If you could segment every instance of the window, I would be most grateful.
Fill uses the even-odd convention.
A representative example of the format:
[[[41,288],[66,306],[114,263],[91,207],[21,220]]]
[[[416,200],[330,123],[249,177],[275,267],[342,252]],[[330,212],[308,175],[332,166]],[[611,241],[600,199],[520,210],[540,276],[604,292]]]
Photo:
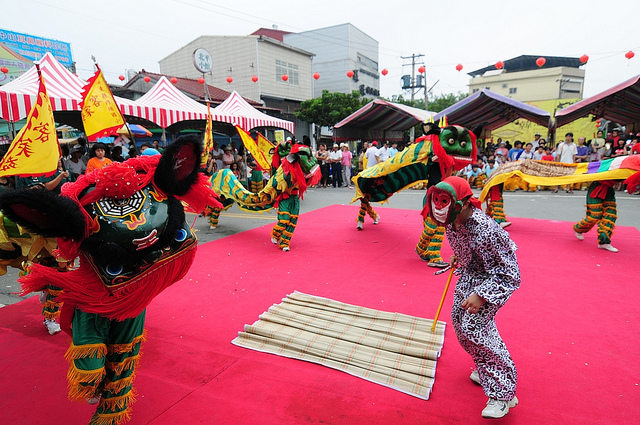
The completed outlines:
[[[472,93],[475,93],[479,91],[479,89],[478,88],[474,88],[472,91]]]
[[[299,76],[298,65],[292,64],[285,61],[276,60],[276,81],[282,83],[298,86],[299,84]],[[287,74],[288,80],[283,82],[282,78],[282,74]]]
[[[503,83],[502,86],[502,88],[507,88],[508,87],[508,83]]]
[[[509,88],[509,94],[517,94],[517,88],[515,87],[511,87],[513,88]]]

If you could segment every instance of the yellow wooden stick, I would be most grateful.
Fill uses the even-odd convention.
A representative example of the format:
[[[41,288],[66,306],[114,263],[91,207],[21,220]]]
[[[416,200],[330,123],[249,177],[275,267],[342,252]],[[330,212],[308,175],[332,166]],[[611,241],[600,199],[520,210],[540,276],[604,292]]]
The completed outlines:
[[[440,313],[443,305],[450,285],[453,275],[455,268],[451,267],[450,271],[445,287],[441,300],[439,305],[431,328],[431,332],[435,332],[435,330]]]

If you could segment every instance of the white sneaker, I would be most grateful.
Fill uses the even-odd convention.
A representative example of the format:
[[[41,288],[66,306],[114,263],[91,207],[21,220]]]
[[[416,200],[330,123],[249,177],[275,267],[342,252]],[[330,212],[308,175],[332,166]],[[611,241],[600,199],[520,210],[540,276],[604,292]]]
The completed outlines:
[[[359,230],[363,230],[363,222],[358,221],[357,224],[357,229]]]
[[[505,228],[511,225],[513,223],[506,221],[504,222],[500,222],[499,225],[503,228]]]
[[[515,407],[518,403],[517,397],[515,397],[509,401],[505,401],[489,398],[487,405],[482,412],[482,417],[487,418],[501,418],[508,414],[510,408]]]
[[[290,249],[290,247],[288,246],[286,246],[282,248],[283,253],[284,252],[288,252]]]
[[[217,228],[217,224],[216,226],[210,225],[209,228],[211,230],[216,230]]]
[[[607,250],[607,251],[616,253],[616,252],[620,251],[618,249],[614,247],[610,244],[598,244],[598,248]]]
[[[376,218],[375,220],[374,218],[373,224],[375,225],[379,224],[380,217],[379,214]]]
[[[481,385],[481,381],[477,370],[473,370],[470,376],[470,379],[475,383],[479,385]]]
[[[61,331],[61,327],[60,326],[55,320],[49,319],[45,319],[43,323],[44,325],[47,329],[50,335],[52,335],[56,334]]]
[[[576,238],[581,241],[584,240],[584,235],[581,233],[577,233],[579,232],[574,231]]]
[[[274,244],[278,244],[278,240],[277,239],[272,237],[271,240],[272,243]]]
[[[101,398],[101,395],[97,395],[97,396],[85,399],[89,405],[94,405],[99,403]]]

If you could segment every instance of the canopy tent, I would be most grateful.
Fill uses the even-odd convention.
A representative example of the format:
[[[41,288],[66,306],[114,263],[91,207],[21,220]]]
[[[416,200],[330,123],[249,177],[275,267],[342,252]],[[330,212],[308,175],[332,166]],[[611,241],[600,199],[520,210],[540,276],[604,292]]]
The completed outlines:
[[[233,91],[229,97],[222,103],[212,110],[212,114],[227,114],[240,118],[240,123],[236,124],[247,131],[257,127],[275,127],[287,130],[293,134],[295,127],[295,123],[290,121],[279,119],[266,114],[259,111],[252,106],[237,92]]]
[[[333,131],[333,137],[335,141],[363,140],[363,141],[382,140],[399,141],[403,140],[403,131],[423,122],[436,113],[427,111],[400,104],[388,102],[380,99],[376,99],[356,111],[335,125]]]
[[[599,118],[602,118],[622,124],[628,124],[635,123],[640,121],[640,74],[626,81],[596,95],[578,102],[561,110],[556,113],[556,125],[559,127],[569,123],[579,118],[592,114]]]
[[[47,52],[40,60],[39,64],[52,105],[53,111],[79,111],[81,98],[80,94],[85,82],[73,74],[58,62],[51,53]],[[0,118],[13,122],[26,118],[37,96],[39,84],[37,71],[35,65],[24,74],[0,88]]]
[[[433,116],[435,122],[446,116],[449,123],[463,126],[471,129],[481,123],[485,123],[484,130],[493,130],[514,121],[519,118],[524,118],[536,124],[549,128],[551,119],[551,113],[519,101],[501,95],[486,89],[482,89]]]
[[[134,103],[159,109],[159,117],[154,117],[153,121],[161,127],[166,128],[181,121],[207,120],[207,107],[188,97],[175,87],[166,77],[162,76],[154,86],[144,95]],[[235,125],[240,123],[240,118],[232,115],[220,112],[215,112],[216,107],[211,109],[213,120],[230,124]]]

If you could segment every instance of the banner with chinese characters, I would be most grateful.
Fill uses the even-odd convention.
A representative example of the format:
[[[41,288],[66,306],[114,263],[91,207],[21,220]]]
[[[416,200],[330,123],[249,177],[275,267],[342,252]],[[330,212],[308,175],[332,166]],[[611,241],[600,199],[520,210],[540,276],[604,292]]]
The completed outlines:
[[[42,75],[39,75],[39,89],[36,101],[27,117],[27,123],[20,131],[0,163],[0,176],[32,176],[51,175],[56,171],[58,160],[61,154],[57,138],[53,113]]]
[[[212,120],[212,118],[210,111],[210,106],[207,102],[207,121],[205,130],[204,143],[204,148],[201,160],[201,165],[206,166],[209,156],[211,150],[213,146]]]
[[[97,71],[88,81],[83,91],[83,98],[80,105],[81,109],[81,115],[86,136],[90,142],[100,137],[109,136],[115,133],[124,125],[125,121],[121,113],[110,89],[102,73],[101,69],[98,67]]]

